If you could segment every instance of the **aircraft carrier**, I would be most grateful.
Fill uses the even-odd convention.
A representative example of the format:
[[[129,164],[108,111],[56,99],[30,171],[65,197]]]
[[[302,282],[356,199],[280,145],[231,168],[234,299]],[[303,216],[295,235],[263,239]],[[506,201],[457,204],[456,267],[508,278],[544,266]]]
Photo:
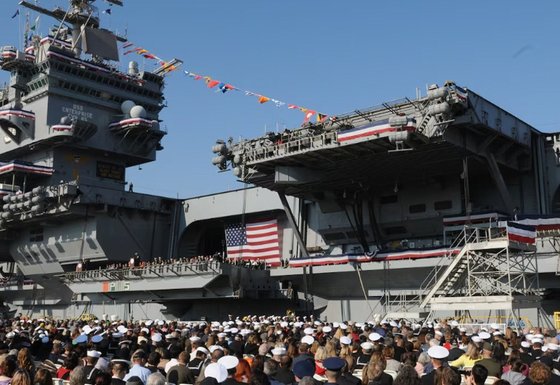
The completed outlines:
[[[166,63],[154,71],[140,71],[133,61],[120,71],[118,43],[126,40],[101,27],[99,15],[92,0],[72,0],[69,10],[44,8],[24,0],[21,5],[59,21],[48,36],[27,36],[25,48],[3,46],[0,67],[11,75],[8,86],[0,92],[0,128],[5,138],[0,143],[2,205],[0,213],[0,258],[4,262],[0,295],[6,311],[36,317],[114,316],[120,318],[217,318],[232,314],[312,314],[331,320],[434,316],[443,312],[481,317],[495,316],[510,321],[526,316],[538,322],[542,310],[558,309],[558,240],[560,225],[559,163],[560,134],[541,132],[471,90],[451,82],[430,86],[425,95],[396,101],[249,140],[220,140],[213,146],[215,166],[248,184],[244,189],[185,199],[173,199],[134,192],[126,183],[126,169],[155,160],[166,132],[161,127],[164,79],[170,68]],[[274,263],[233,242],[226,234],[235,225],[246,237],[250,224],[274,222]],[[521,242],[512,235],[517,227],[531,236]]]

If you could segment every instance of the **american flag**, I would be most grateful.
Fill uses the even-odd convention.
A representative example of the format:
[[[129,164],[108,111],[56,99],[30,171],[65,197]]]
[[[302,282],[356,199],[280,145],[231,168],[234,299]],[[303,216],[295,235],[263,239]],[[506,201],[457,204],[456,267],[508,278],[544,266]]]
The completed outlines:
[[[243,224],[241,223],[226,224],[225,233],[227,252],[227,258],[233,260],[262,261],[271,266],[276,266],[280,265],[280,252],[277,220],[273,219]]]

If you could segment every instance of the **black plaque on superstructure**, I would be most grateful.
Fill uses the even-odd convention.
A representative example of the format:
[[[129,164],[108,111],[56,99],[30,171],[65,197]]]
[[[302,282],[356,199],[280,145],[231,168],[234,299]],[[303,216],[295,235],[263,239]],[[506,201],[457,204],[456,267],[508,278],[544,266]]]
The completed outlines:
[[[120,181],[124,181],[125,177],[125,170],[124,166],[116,164],[105,162],[97,161],[97,169],[96,173],[97,177],[106,178]]]

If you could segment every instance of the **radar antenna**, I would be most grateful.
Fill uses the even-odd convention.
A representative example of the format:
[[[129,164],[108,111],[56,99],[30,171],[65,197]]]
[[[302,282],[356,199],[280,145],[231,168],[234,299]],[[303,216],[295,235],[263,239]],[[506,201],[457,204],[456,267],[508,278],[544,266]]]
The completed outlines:
[[[72,47],[75,54],[78,58],[81,54],[81,42],[83,31],[88,28],[95,29],[99,29],[100,24],[99,22],[98,11],[96,7],[91,4],[96,0],[69,0],[71,6],[67,11],[59,7],[52,10],[45,8],[26,0],[21,0],[19,4],[25,7],[40,13],[54,18],[58,20],[62,23],[67,22],[72,24]],[[123,6],[122,0],[105,0],[112,5]],[[118,36],[113,34],[118,41],[126,41],[126,38]],[[115,60],[113,55],[109,55],[108,59]]]

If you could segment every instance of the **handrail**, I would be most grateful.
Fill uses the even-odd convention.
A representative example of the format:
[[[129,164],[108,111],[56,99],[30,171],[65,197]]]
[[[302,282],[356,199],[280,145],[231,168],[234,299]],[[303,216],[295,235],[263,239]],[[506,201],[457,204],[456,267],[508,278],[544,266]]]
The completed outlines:
[[[207,261],[209,262],[189,263],[190,262],[181,263],[158,265],[150,265],[143,267],[134,267],[122,269],[107,269],[89,270],[78,272],[69,272],[58,275],[61,279],[69,281],[84,280],[93,280],[106,278],[120,280],[128,278],[140,278],[144,276],[153,276],[158,277],[169,276],[173,277],[180,276],[207,274],[218,275],[221,271],[221,263],[216,261]]]

